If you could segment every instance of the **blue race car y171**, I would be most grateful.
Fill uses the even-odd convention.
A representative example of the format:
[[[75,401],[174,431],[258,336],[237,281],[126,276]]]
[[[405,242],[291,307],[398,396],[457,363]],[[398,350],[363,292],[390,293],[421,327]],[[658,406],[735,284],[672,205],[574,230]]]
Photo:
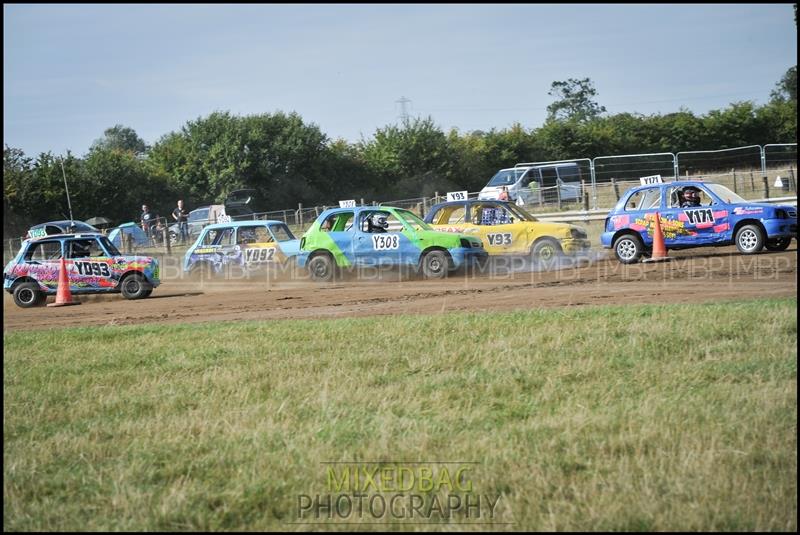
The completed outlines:
[[[659,214],[665,244],[668,249],[679,249],[708,246],[722,246],[734,244],[742,254],[754,254],[765,248],[772,251],[785,250],[797,233],[797,214],[795,206],[748,202],[722,184],[698,181],[678,181],[634,187],[625,193],[606,218],[601,240],[603,247],[613,249],[619,261],[627,264],[636,262],[643,256],[649,255],[652,248],[655,213]]]

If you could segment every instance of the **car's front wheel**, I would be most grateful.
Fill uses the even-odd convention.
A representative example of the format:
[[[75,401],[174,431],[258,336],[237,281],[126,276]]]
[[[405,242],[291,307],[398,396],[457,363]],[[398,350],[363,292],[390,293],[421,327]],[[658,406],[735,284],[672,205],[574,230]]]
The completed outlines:
[[[554,267],[563,253],[560,245],[556,240],[549,238],[544,238],[535,243],[531,250],[532,260],[546,269]]]
[[[740,252],[744,254],[752,254],[760,252],[764,245],[765,240],[763,231],[758,225],[745,225],[736,232],[735,241],[737,247]]]
[[[638,262],[644,253],[644,247],[640,238],[632,234],[626,234],[617,238],[613,246],[615,255],[620,262],[624,264],[632,264]]]
[[[447,256],[443,251],[435,250],[427,253],[422,260],[422,271],[425,278],[432,279],[440,279],[445,277],[449,270],[449,264]]]
[[[142,275],[137,274],[133,274],[128,276],[122,281],[120,289],[123,297],[130,300],[141,299],[149,296],[152,291],[153,287]]]
[[[791,237],[779,237],[781,238],[768,239],[765,244],[765,248],[770,251],[782,251],[786,250],[789,246],[791,242]]]
[[[38,284],[31,282],[25,282],[16,286],[13,291],[13,296],[15,304],[23,308],[28,308],[41,305],[45,301],[46,296],[39,288]]]

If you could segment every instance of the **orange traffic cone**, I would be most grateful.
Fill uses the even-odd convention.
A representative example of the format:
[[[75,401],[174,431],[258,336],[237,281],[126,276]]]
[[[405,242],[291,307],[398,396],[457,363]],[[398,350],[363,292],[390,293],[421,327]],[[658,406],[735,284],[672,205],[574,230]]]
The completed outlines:
[[[672,259],[668,256],[660,221],[660,215],[656,211],[655,216],[653,235],[653,241],[652,254],[649,259],[644,260],[644,262],[649,262],[668,261]]]
[[[59,279],[56,300],[55,302],[47,305],[49,307],[53,307],[75,305],[80,305],[81,302],[72,300],[72,296],[70,291],[65,259],[62,256],[60,264]]]

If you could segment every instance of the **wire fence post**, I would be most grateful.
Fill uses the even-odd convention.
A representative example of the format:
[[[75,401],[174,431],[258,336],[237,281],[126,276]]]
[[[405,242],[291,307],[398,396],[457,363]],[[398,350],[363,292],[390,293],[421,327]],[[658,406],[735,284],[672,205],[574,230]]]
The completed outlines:
[[[733,188],[735,193],[738,193],[737,182],[736,176],[736,172],[735,168],[732,168],[731,170],[733,182]]]

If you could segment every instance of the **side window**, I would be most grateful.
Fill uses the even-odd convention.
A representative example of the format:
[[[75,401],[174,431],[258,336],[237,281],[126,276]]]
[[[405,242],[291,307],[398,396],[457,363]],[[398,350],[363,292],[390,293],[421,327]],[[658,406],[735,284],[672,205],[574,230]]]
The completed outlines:
[[[471,223],[478,225],[497,225],[510,223],[509,213],[502,207],[492,203],[474,203],[471,208]]]
[[[360,214],[359,221],[360,232],[373,233],[398,232],[404,229],[402,222],[389,212],[380,210],[365,211]]]
[[[51,241],[49,242],[39,242],[30,245],[24,257],[25,262],[39,262],[55,260],[59,260],[61,257],[61,243],[58,241]]]
[[[627,200],[624,207],[624,210],[629,211],[634,211],[659,208],[660,206],[660,201],[661,189],[657,187],[639,190],[632,194]]]
[[[267,230],[265,226],[258,226],[256,227],[239,227],[237,230],[237,244],[263,243],[267,243],[272,241],[272,237]]]
[[[76,239],[68,242],[68,254],[67,258],[74,259],[96,257],[100,257],[105,256],[105,253],[96,239]]]
[[[320,229],[324,232],[344,232],[352,230],[352,224],[354,216],[354,212],[339,212],[341,213],[336,213],[329,216],[324,220],[320,226]]]

